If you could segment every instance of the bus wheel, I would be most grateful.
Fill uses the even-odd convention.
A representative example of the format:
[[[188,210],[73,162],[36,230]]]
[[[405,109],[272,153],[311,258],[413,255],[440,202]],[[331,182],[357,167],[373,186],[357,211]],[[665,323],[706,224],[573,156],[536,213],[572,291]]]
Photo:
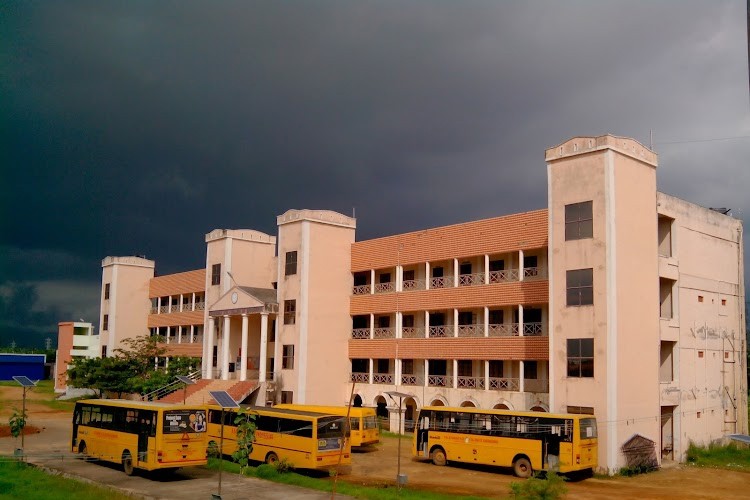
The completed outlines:
[[[532,472],[532,468],[530,462],[527,458],[522,456],[517,458],[513,463],[513,471],[516,476],[522,478],[527,478],[531,476]]]
[[[434,448],[431,453],[431,459],[434,465],[443,466],[447,464],[447,458],[445,453],[442,448]]]
[[[276,453],[272,452],[270,452],[266,455],[265,462],[265,463],[270,465],[274,465],[279,462],[279,459]]]
[[[219,451],[218,444],[214,441],[210,441],[208,445],[207,452],[207,456],[210,458],[218,458],[219,456]]]
[[[122,464],[124,473],[128,476],[133,476],[134,469],[132,461],[132,457],[129,451],[125,450],[122,457]]]

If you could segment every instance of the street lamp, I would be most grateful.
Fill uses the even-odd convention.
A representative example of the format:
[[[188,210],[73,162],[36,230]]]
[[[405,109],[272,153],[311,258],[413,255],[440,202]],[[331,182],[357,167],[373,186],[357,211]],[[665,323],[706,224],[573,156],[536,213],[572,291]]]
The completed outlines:
[[[397,472],[397,483],[399,490],[407,481],[407,476],[401,474],[401,435],[402,405],[403,399],[409,397],[413,397],[413,395],[395,391],[388,391],[384,393],[389,396],[395,404],[395,398],[399,398],[399,417],[398,432],[399,430],[398,439],[398,457],[397,461],[398,465]]]

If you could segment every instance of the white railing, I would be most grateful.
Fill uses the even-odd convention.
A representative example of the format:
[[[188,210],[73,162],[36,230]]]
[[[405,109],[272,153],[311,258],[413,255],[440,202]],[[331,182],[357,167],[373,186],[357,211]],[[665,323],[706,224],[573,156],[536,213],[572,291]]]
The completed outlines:
[[[374,328],[373,334],[374,338],[394,338],[395,333],[394,328],[388,327],[380,327],[378,328]]]
[[[428,377],[428,386],[447,387],[448,385],[447,380],[448,382],[448,376],[430,375]]]
[[[152,401],[157,400],[179,389],[181,389],[186,385],[182,382],[176,381],[171,382],[171,383],[147,393],[143,393],[140,398],[144,401]],[[201,371],[195,371],[188,374],[187,377],[194,381],[201,380]]]
[[[484,336],[484,325],[475,324],[473,325],[458,325],[458,337],[467,337]]]
[[[549,383],[547,379],[524,379],[524,390],[527,392],[532,392],[541,393],[548,392]]]
[[[358,285],[353,287],[352,295],[356,295],[369,294],[371,289],[369,284],[364,284],[366,285]]]
[[[195,305],[194,310],[199,311],[205,310],[205,302],[196,302]]]
[[[395,289],[395,283],[391,282],[386,282],[388,283],[377,283],[375,286],[375,293],[384,293],[393,292]]]
[[[415,279],[413,280],[404,280],[402,283],[402,290],[405,291],[420,290],[424,290],[426,281],[422,279]]]
[[[425,331],[423,327],[402,327],[401,338],[425,338]]]
[[[402,374],[401,379],[401,385],[423,385],[423,379],[421,376],[412,374]]]
[[[468,286],[483,285],[485,277],[484,273],[476,273],[472,274],[465,274],[459,275],[459,286]]]
[[[162,314],[168,313],[169,311],[170,306],[166,305],[159,307],[159,313]]]
[[[488,336],[492,337],[503,336],[513,336],[518,335],[518,323],[508,323],[506,324],[492,324],[488,325]]]
[[[150,312],[150,314],[157,314],[159,312],[159,308],[157,307],[151,307]]]
[[[352,338],[355,339],[369,339],[370,337],[370,329],[368,328],[359,328],[357,329],[353,329],[352,332]]]
[[[523,332],[524,336],[538,336],[543,335],[544,331],[543,324],[540,322],[536,322],[532,323],[523,323]]]
[[[539,267],[529,267],[524,269],[523,275],[525,280],[544,279],[546,276],[543,268]]]
[[[429,337],[448,337],[453,336],[453,325],[442,325],[438,326],[429,326]]]
[[[350,382],[363,383],[369,383],[369,374],[367,373],[363,373],[354,372],[350,373]]]
[[[495,378],[491,377],[489,380],[489,390],[499,390],[518,391],[520,387],[518,378]]]
[[[192,344],[202,344],[203,342],[203,335],[201,334],[197,335],[194,335]],[[189,333],[187,336],[188,341],[189,343]],[[185,337],[183,333],[183,335],[183,340]]]
[[[452,287],[454,283],[453,276],[446,276],[444,277],[434,277],[430,279],[429,285],[431,289],[440,288]]]
[[[489,282],[494,283],[517,281],[519,280],[519,274],[518,269],[508,269],[506,270],[490,271]]]
[[[373,376],[373,384],[388,384],[393,385],[394,374],[390,374],[374,373]]]
[[[461,388],[484,389],[484,377],[479,377],[457,376],[457,387]]]
[[[178,304],[174,304],[170,306],[169,307],[169,312],[179,312],[180,310],[180,305]]]

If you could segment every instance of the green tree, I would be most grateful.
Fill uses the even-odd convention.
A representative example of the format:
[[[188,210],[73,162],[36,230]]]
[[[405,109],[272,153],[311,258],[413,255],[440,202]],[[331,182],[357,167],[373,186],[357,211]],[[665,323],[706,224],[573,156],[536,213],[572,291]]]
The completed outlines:
[[[244,408],[240,408],[233,422],[237,425],[237,449],[232,455],[233,460],[240,465],[241,470],[248,465],[250,455],[252,452],[255,437],[257,413],[251,412]]]
[[[12,437],[17,438],[22,434],[26,424],[27,415],[17,408],[14,408],[11,416],[9,420],[9,424],[10,432]]]

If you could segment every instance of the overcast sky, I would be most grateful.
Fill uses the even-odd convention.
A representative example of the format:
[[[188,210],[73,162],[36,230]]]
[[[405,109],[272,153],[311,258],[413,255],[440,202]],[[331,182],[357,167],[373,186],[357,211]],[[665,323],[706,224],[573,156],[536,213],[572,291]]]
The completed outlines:
[[[0,343],[40,344],[46,336],[56,340],[56,322],[81,318],[97,323],[103,256],[143,254],[156,261],[160,275],[205,266],[204,234],[215,228],[251,228],[274,234],[276,216],[291,208],[331,209],[350,215],[356,208],[357,240],[545,207],[547,191],[544,150],[577,135],[613,134],[633,137],[648,146],[650,129],[659,155],[658,190],[707,206],[729,207],[737,218],[750,215],[748,159],[750,154],[746,1],[423,1],[97,2],[1,2],[0,20]]]

